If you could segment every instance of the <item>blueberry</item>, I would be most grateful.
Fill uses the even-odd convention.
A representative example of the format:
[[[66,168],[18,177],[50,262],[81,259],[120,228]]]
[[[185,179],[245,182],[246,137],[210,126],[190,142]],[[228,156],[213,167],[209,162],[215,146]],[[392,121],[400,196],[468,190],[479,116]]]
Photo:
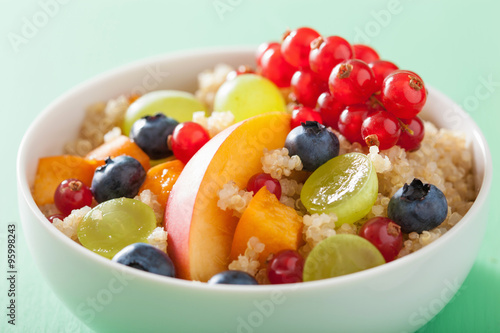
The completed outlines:
[[[96,201],[100,203],[111,199],[123,197],[132,198],[136,196],[146,177],[146,172],[140,163],[135,159],[126,155],[122,155],[113,159],[109,158],[106,159],[106,164],[97,168],[92,179],[91,190]]]
[[[141,118],[134,122],[130,131],[129,137],[152,159],[160,159],[168,157],[173,154],[169,148],[167,142],[168,136],[172,134],[174,128],[178,125],[177,121],[160,113],[153,116],[146,116]]]
[[[112,258],[112,261],[131,267],[156,274],[172,277],[175,277],[175,269],[171,260],[167,254],[151,245],[143,243],[135,243],[125,247]]]
[[[339,140],[335,134],[327,130],[325,126],[315,121],[307,121],[299,126],[295,127],[288,135],[285,142],[285,148],[287,148],[290,156],[298,155],[302,161],[304,170],[313,171],[329,160],[337,156],[339,152]]]
[[[406,184],[394,194],[389,203],[388,208],[388,217],[401,226],[401,230],[406,233],[414,232],[421,233],[426,230],[430,230],[440,225],[445,219],[447,215],[448,209],[447,201],[443,193],[435,186],[431,184],[423,184],[421,180],[414,178],[410,185]]]
[[[227,270],[229,271],[224,271],[213,276],[208,282],[208,284],[226,284],[247,285],[256,285],[259,283],[252,276],[245,272],[236,270]]]

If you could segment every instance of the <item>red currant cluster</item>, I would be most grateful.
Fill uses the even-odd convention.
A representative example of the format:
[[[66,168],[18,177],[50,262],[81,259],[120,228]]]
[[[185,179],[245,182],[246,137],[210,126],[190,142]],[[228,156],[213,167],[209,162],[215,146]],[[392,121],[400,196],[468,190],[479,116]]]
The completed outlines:
[[[285,33],[281,44],[275,42],[260,44],[256,57],[259,73],[272,81],[280,88],[290,87],[297,105],[294,109],[292,127],[308,120],[319,121],[323,124],[337,130],[351,142],[358,142],[364,145],[378,145],[380,149],[387,149],[397,144],[409,151],[418,149],[424,135],[423,123],[417,115],[425,104],[427,91],[420,76],[413,72],[399,69],[393,62],[381,60],[376,51],[369,46],[358,44],[351,45],[348,41],[338,36],[324,37],[311,28],[304,27]]]

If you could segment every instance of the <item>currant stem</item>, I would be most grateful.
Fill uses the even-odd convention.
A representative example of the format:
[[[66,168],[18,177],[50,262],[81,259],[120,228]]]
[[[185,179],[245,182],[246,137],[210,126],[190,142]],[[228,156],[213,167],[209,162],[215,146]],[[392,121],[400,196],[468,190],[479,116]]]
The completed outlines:
[[[408,127],[408,125],[401,121],[402,120],[398,118],[398,120],[402,129],[410,135],[413,136],[415,134],[413,130]]]
[[[385,107],[381,101],[374,96],[376,94],[380,94],[380,92],[376,92],[378,93],[374,93],[371,97],[370,95],[370,103],[372,103],[372,105],[376,104],[380,106],[385,110],[386,110]]]

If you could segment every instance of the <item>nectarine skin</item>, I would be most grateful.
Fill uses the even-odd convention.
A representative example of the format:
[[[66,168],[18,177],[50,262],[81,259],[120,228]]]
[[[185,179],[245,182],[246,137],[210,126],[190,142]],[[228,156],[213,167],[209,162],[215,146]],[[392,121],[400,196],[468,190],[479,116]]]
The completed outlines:
[[[232,215],[232,211],[223,211],[217,206],[218,192],[228,181],[233,181],[241,188],[245,188],[246,184],[251,176],[262,171],[261,159],[264,148],[275,149],[283,147],[287,135],[290,130],[290,115],[280,112],[272,112],[246,119],[226,129],[214,137],[197,152],[187,164],[173,187],[166,207],[164,223],[168,234],[168,253],[174,263],[178,278],[206,281],[216,274],[227,269],[230,259],[231,246],[238,219]]]

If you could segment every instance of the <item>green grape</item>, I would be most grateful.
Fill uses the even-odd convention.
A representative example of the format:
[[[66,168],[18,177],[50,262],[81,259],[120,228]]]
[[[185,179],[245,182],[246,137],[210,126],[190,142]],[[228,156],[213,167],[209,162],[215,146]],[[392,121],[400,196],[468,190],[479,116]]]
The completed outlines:
[[[126,112],[122,126],[123,133],[128,136],[132,126],[135,121],[145,116],[161,113],[178,121],[179,122],[192,121],[192,114],[197,111],[206,111],[206,107],[201,102],[197,100],[193,94],[187,92],[174,90],[160,90],[147,93],[139,98],[130,105]]]
[[[107,258],[111,258],[124,247],[131,244],[139,242],[146,242],[147,238],[156,227],[156,220],[154,212],[149,206],[138,200],[126,198],[119,198],[106,201],[98,205],[86,214],[78,226],[77,235],[81,244],[88,249]]]
[[[383,256],[375,246],[367,240],[357,235],[345,234],[338,234],[325,239],[315,246],[308,256],[304,264],[303,277],[303,281],[311,281],[329,278],[353,273],[381,265],[385,263]]]
[[[216,94],[214,100],[214,111],[231,111],[235,117],[235,123],[256,115],[274,111],[286,111],[286,107],[284,99],[280,91],[274,83],[264,77],[254,74],[242,74],[231,80],[226,81],[219,89]]]
[[[300,198],[309,213],[335,213],[338,219],[335,225],[339,226],[344,223],[353,223],[365,216],[371,209],[378,195],[378,181],[376,172],[371,161],[365,154],[359,153],[349,153],[335,157],[316,169],[306,181],[302,189]]]

